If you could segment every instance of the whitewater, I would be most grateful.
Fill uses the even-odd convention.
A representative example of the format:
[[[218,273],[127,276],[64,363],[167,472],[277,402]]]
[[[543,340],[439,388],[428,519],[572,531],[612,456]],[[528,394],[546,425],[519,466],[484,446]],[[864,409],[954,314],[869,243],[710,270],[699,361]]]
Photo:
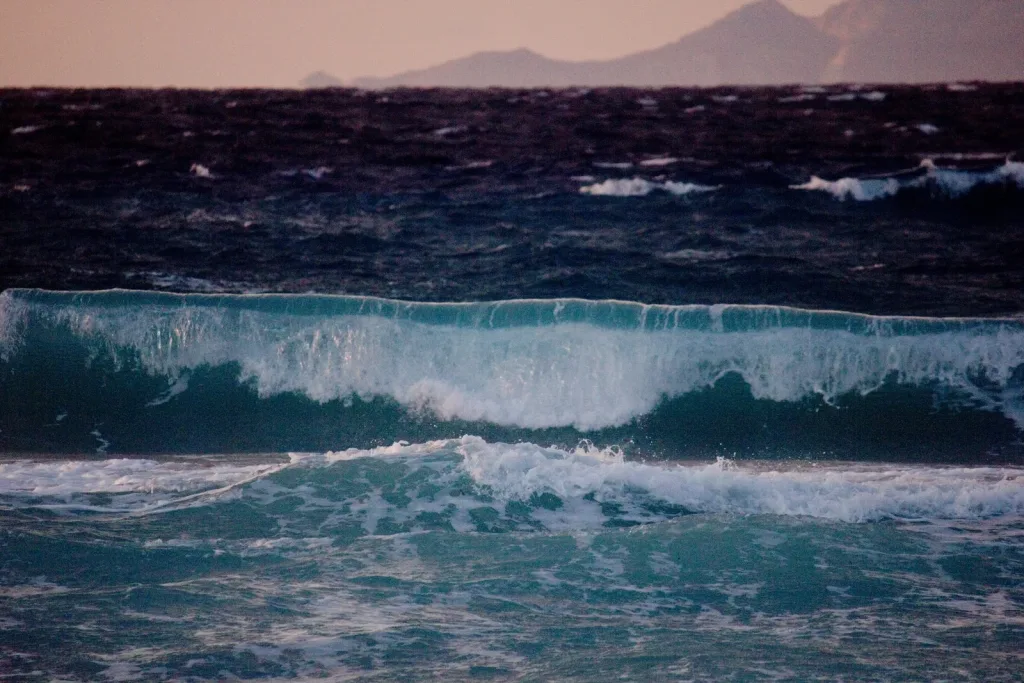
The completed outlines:
[[[130,680],[169,677],[392,677],[398,670],[416,676],[604,677],[561,653],[600,643],[630,677],[660,676],[667,647],[683,673],[697,665],[704,676],[728,675],[726,651],[775,643],[773,656],[743,660],[771,678],[799,677],[822,643],[839,643],[834,669],[863,677],[919,677],[935,670],[931,647],[944,647],[945,666],[967,666],[967,652],[986,652],[985,676],[1011,681],[1018,659],[1009,643],[1024,623],[1017,605],[1024,518],[1024,454],[1021,450],[1024,324],[1019,318],[886,317],[770,306],[655,306],[621,301],[527,300],[446,304],[347,296],[8,291],[0,294],[0,363],[4,406],[0,439],[24,455],[0,462],[0,513],[5,518],[4,632],[38,637],[48,620],[96,633],[129,628],[162,645],[127,649],[110,639],[107,654],[82,659],[74,645],[8,663],[64,671],[66,658],[103,679]],[[908,649],[891,641],[925,617],[929,635]],[[67,621],[54,615],[71,601],[90,610]],[[753,429],[760,438],[728,436],[723,427]],[[844,650],[853,633],[866,633],[867,644]],[[320,439],[349,447],[309,451]],[[111,605],[112,585],[128,591]],[[819,438],[793,438],[794,426]]]

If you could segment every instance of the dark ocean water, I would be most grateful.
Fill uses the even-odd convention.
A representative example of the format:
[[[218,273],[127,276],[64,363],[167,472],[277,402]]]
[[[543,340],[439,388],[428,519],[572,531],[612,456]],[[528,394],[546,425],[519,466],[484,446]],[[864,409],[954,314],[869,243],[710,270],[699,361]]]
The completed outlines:
[[[979,84],[909,88],[532,91],[0,91],[0,680],[446,679],[547,680],[1020,680],[1024,648],[1024,86]]]

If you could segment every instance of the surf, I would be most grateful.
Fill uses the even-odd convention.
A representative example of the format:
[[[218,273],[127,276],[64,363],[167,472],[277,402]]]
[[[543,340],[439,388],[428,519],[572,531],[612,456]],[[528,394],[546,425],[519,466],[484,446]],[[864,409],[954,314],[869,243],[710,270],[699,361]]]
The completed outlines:
[[[825,466],[797,466],[766,462],[652,463],[626,461],[620,448],[599,448],[586,441],[566,450],[524,442],[508,444],[465,435],[459,439],[322,453],[288,454],[286,462],[196,462],[135,459],[0,463],[0,505],[67,516],[128,518],[170,514],[188,508],[228,507],[240,500],[273,516],[290,516],[293,509],[320,521],[325,514],[366,536],[434,530],[459,532],[582,531],[659,523],[694,514],[804,517],[852,523],[920,520],[983,521],[1024,515],[1023,469],[1002,467],[946,467],[836,463]],[[281,498],[295,503],[279,510]]]
[[[838,444],[853,430],[884,437],[872,424],[881,418],[884,428],[915,424],[921,440],[947,439],[951,415],[985,453],[997,446],[1011,450],[1024,421],[1024,321],[1017,319],[883,317],[772,306],[658,306],[630,302],[569,299],[452,303],[420,303],[357,296],[172,294],[134,291],[64,292],[9,290],[0,295],[0,359],[5,410],[3,438],[46,450],[74,425],[79,450],[123,451],[132,430],[159,433],[171,452],[180,448],[208,452],[224,447],[222,436],[205,443],[203,412],[214,411],[210,432],[248,425],[256,432],[288,434],[303,426],[319,429],[338,421],[359,441],[334,445],[378,445],[402,438],[444,438],[466,433],[518,440],[545,434],[564,444],[592,435],[629,443],[705,443],[737,426],[778,432],[780,442],[803,430],[816,437],[805,443],[828,452],[831,432]],[[287,437],[228,450],[295,450],[294,446],[322,446]]]

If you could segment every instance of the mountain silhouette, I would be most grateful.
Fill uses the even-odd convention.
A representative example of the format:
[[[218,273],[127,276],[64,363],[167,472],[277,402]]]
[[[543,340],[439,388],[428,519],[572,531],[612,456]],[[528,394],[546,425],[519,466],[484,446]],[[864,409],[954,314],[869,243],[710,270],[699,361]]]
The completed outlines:
[[[711,25],[664,46],[611,60],[575,62],[551,59],[526,49],[500,52],[482,52],[434,66],[389,77],[357,79],[347,85],[364,88],[413,87],[508,87],[631,86],[636,87],[805,84],[824,82],[920,83],[965,80],[1024,81],[1024,0],[846,0],[813,20],[796,14],[776,0],[760,0],[739,9]],[[304,87],[328,87],[342,83],[320,71],[303,80]]]
[[[772,85],[815,81],[839,46],[838,40],[820,31],[811,20],[794,14],[777,0],[763,0],[741,8],[708,27],[663,47],[603,63],[594,70],[597,77],[587,85],[625,84],[640,86],[751,84]]]

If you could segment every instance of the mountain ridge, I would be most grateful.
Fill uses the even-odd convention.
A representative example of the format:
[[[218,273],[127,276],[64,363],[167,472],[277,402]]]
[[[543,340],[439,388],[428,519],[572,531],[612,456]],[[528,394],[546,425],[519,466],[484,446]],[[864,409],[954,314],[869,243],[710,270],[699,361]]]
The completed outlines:
[[[928,0],[845,0],[814,19],[795,14],[778,0],[757,0],[736,10],[712,24],[665,45],[609,60],[569,61],[549,58],[525,48],[507,51],[487,51],[387,77],[358,78],[344,85],[368,89],[396,87],[509,87],[513,88],[626,86],[637,87],[811,84],[835,82],[915,83],[969,80],[1011,81],[1024,79],[1024,42],[1016,37],[1024,34],[1024,0]],[[303,87],[336,87],[344,83],[322,71],[303,80]]]

